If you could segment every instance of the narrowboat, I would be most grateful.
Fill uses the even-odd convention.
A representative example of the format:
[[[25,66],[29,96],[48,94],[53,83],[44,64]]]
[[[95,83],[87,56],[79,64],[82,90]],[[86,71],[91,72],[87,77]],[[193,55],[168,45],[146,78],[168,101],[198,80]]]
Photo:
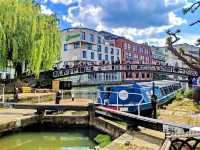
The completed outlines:
[[[128,112],[137,112],[149,110],[152,110],[151,97],[153,93],[153,82],[140,82],[138,83],[131,84],[125,85],[121,85],[103,86],[99,86],[98,89],[98,102],[99,104],[112,109]],[[180,82],[176,81],[163,80],[161,81],[154,81],[155,86],[154,87],[154,93],[157,97],[156,101],[158,106],[162,105],[168,102],[174,98],[175,98],[177,91],[181,90],[182,86]]]

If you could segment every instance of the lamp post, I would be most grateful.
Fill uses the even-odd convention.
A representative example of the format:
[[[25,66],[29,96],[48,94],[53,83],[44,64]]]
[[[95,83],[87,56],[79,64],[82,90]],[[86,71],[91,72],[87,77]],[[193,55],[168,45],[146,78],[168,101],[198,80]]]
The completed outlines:
[[[157,101],[157,96],[155,94],[155,83],[153,80],[152,86],[152,90],[153,92],[151,97],[151,101],[153,112],[153,118],[156,119],[157,117],[157,104],[156,99]]]

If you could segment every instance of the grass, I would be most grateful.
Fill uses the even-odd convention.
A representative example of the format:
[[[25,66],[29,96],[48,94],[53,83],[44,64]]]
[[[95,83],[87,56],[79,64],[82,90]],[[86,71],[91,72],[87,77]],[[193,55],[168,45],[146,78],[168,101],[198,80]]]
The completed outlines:
[[[102,148],[106,146],[112,142],[111,137],[109,135],[99,134],[98,136],[97,134],[97,138],[96,136],[94,140],[98,143],[100,148]]]
[[[159,112],[159,119],[165,120],[181,124],[185,124],[195,126],[200,126],[200,115],[194,115],[195,113],[199,113],[200,111],[200,105],[198,104],[194,101],[190,99],[184,97],[192,95],[191,94],[191,91],[187,91],[183,93],[178,93],[178,98],[175,99],[172,103],[167,106],[166,105],[166,110],[160,109]]]

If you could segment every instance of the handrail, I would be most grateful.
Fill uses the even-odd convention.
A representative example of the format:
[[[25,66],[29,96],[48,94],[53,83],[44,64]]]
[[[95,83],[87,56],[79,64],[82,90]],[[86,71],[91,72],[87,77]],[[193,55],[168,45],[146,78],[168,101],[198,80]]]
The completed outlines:
[[[170,73],[183,75],[187,76],[190,75],[197,76],[197,72],[193,70],[186,68],[182,68],[171,66],[160,65],[148,64],[106,64],[104,65],[94,65],[76,66],[67,68],[63,68],[55,70],[53,70],[53,77],[56,78],[60,78],[58,77],[73,75],[87,73],[101,72],[112,71],[134,71],[132,70],[139,71],[154,71]],[[126,67],[129,66],[128,68]]]

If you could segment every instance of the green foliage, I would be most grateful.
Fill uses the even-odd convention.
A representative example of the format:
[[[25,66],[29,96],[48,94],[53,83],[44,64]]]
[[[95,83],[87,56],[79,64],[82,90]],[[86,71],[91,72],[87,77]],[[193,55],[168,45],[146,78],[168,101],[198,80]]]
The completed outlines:
[[[192,89],[188,89],[184,92],[184,96],[187,98],[191,98],[192,100],[193,96],[193,93]]]
[[[184,91],[182,90],[178,92],[177,92],[176,96],[176,100],[182,100],[184,97]]]
[[[50,69],[55,61],[59,58],[60,54],[59,50],[61,43],[60,36],[60,32],[58,26],[58,21],[54,15],[48,16],[41,13],[41,9],[39,5],[35,3],[31,0],[0,0],[0,67],[2,68],[6,66],[8,59],[12,61],[14,68],[19,64],[26,63],[29,70],[37,76],[41,70],[46,70]]]
[[[99,134],[94,140],[98,143],[101,148],[102,148],[111,143],[111,137],[109,135]]]

